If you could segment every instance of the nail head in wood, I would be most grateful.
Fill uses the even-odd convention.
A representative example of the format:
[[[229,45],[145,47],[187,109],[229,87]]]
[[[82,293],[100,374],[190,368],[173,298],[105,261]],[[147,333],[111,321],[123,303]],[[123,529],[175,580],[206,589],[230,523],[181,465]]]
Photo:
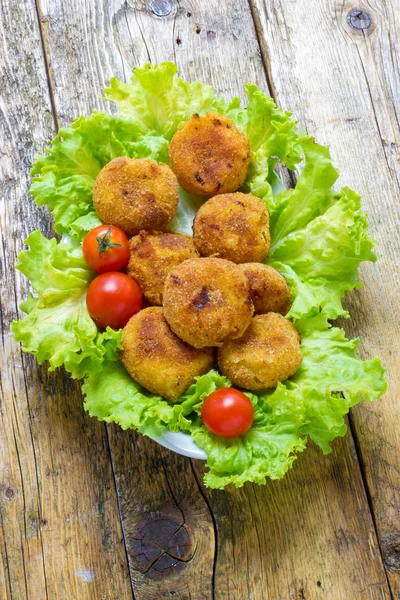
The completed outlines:
[[[348,23],[351,27],[355,29],[360,30],[368,29],[371,25],[372,21],[371,16],[367,12],[356,9],[349,12],[347,19]]]
[[[151,5],[150,3],[150,8],[153,14],[154,14],[161,17],[167,16],[171,13],[172,9],[171,1],[167,0],[152,0]]]

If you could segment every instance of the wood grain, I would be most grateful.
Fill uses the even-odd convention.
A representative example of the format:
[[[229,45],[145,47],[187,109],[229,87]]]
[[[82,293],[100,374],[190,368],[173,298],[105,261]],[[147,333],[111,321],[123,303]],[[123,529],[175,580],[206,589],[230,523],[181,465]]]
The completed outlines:
[[[138,600],[161,598],[285,600],[291,598],[356,600],[390,598],[352,437],[337,441],[334,454],[324,458],[313,446],[301,456],[290,474],[282,482],[270,482],[264,487],[246,485],[242,490],[208,491],[199,488],[203,467],[167,451],[139,435],[109,427],[109,437],[130,570]],[[104,429],[100,424],[83,417],[78,387],[59,374],[49,375],[13,348],[7,400],[12,407],[12,380],[17,382],[18,411],[4,411],[10,466],[1,479],[2,517],[0,529],[0,553],[6,568],[0,582],[0,597],[27,598],[45,597],[54,598],[132,598],[128,577],[124,580],[125,557],[116,516],[117,509]],[[242,0],[223,3],[213,0],[178,2],[146,1],[45,0],[38,7],[51,92],[48,96],[38,37],[26,40],[25,54],[12,57],[14,68],[20,64],[20,95],[29,98],[23,117],[18,125],[21,136],[7,146],[7,154],[15,158],[10,185],[14,194],[14,214],[3,225],[12,225],[20,244],[24,234],[38,222],[38,212],[26,198],[22,218],[19,200],[26,197],[27,171],[35,149],[52,130],[52,121],[65,125],[80,114],[90,114],[92,108],[114,110],[101,100],[101,90],[112,74],[127,80],[133,66],[148,61],[176,60],[184,77],[213,84],[224,96],[243,95],[243,82],[254,81],[267,90],[267,81],[285,100],[280,81],[290,84],[290,67],[276,64],[277,48],[269,57],[264,53],[265,74],[250,9]],[[19,542],[24,526],[27,505],[40,506],[35,513],[45,549],[42,568],[34,535],[23,555]],[[296,90],[287,105],[307,122],[301,103],[311,103],[301,82],[307,80],[309,56],[293,83]],[[22,5],[20,14],[6,14],[6,27],[11,40],[18,39],[18,29],[25,21],[35,31],[33,7]],[[274,33],[281,46],[286,47],[294,26],[287,30],[280,4],[273,3]],[[395,159],[391,148],[379,144],[372,174]],[[327,108],[320,103],[311,123],[323,123],[336,99],[329,98]],[[29,495],[26,499],[18,486],[18,450]],[[262,20],[264,7],[257,3],[266,38],[259,27],[258,34],[264,52],[267,46],[268,27]],[[24,372],[27,378],[31,413],[21,392]],[[318,132],[318,141],[326,141],[336,122]],[[374,436],[369,432],[361,452],[373,447]],[[359,311],[374,310],[362,294]],[[36,54],[34,69],[29,70],[28,50]],[[350,150],[343,163],[359,164]],[[8,320],[15,309],[15,298],[6,308]],[[389,446],[388,476],[395,463]],[[358,175],[369,184],[371,169]],[[354,324],[362,332],[369,328],[359,319]],[[383,198],[387,216],[390,205],[388,192]],[[369,135],[376,135],[376,127],[367,122]],[[385,301],[395,307],[394,291]],[[9,261],[12,266],[16,252],[11,246]],[[305,29],[304,16],[310,12],[310,4],[299,21]],[[5,291],[14,289],[11,277],[6,283]],[[27,289],[18,287],[18,296],[23,298]],[[23,560],[29,568],[25,584]],[[15,168],[22,155],[25,167]],[[43,230],[49,221],[42,211]],[[317,95],[318,79],[310,86]],[[392,521],[397,507],[393,496]],[[95,573],[95,582],[83,581]],[[343,133],[342,147],[349,146]],[[35,450],[36,463],[29,460]],[[381,448],[387,438],[379,437]],[[357,132],[358,141],[367,139]],[[286,4],[294,11],[294,1]]]
[[[389,599],[390,595],[380,559],[377,541],[371,526],[371,518],[365,496],[357,458],[351,435],[335,442],[335,451],[327,456],[322,456],[320,450],[310,442],[306,452],[300,455],[292,470],[280,481],[268,481],[265,486],[246,485],[240,490],[229,489],[225,492],[205,490],[216,519],[218,535],[218,558],[216,574],[217,598],[233,600],[273,600],[302,599],[334,600]]]
[[[123,432],[112,426],[110,440],[132,576],[137,598],[172,597],[176,587],[183,598],[211,598],[213,549],[216,540],[215,597],[223,599],[262,598],[352,599],[367,598],[390,598],[357,460],[350,436],[335,443],[335,454],[325,458],[314,448],[301,457],[291,474],[282,482],[270,482],[264,489],[249,485],[240,491],[206,492],[217,527],[215,540],[210,516],[185,459],[173,455],[131,432]],[[81,113],[88,114],[93,106],[104,109],[98,91],[112,73],[127,80],[133,66],[148,61],[176,60],[184,77],[213,84],[224,96],[243,95],[243,83],[250,80],[258,83],[266,90],[267,84],[250,11],[246,3],[236,0],[228,4],[212,0],[180,2],[85,2],[63,3],[59,1],[42,2],[41,10],[46,28],[46,49],[53,76],[54,101],[60,121],[66,123]],[[168,531],[172,535],[187,528],[184,538],[179,540],[180,555],[187,559],[186,566],[170,553]],[[154,527],[162,520],[162,547],[154,549]],[[152,8],[163,6],[166,16],[156,16]],[[192,555],[189,547],[194,544],[202,548]],[[201,479],[201,464],[196,464],[196,476]],[[140,551],[143,541],[148,545],[144,557]],[[187,583],[186,592],[181,591],[180,581]],[[160,571],[164,572],[163,579],[157,579]]]
[[[215,534],[210,512],[194,477],[189,459],[177,455],[134,432],[123,432],[115,426],[110,428],[110,442],[112,449],[127,549],[136,597],[145,600],[176,597],[180,600],[208,600],[213,598],[213,568],[215,544]]]
[[[51,235],[51,226],[47,211],[39,211],[29,197],[29,171],[36,152],[48,144],[55,131],[35,5],[27,0],[19,3],[2,3],[0,10],[1,35],[4,47],[0,59],[2,89],[0,103],[0,207],[1,243],[0,264],[1,369],[0,438],[1,460],[0,483],[0,550],[3,569],[0,578],[0,598],[21,600],[68,599],[132,598],[107,443],[104,426],[83,415],[80,387],[61,373],[51,374],[38,366],[33,358],[22,354],[18,344],[14,343],[9,332],[10,323],[17,315],[17,305],[28,293],[27,281],[13,270],[17,255],[28,233],[37,227]]]
[[[121,432],[117,427],[109,427],[109,434],[127,550],[136,597],[140,600],[169,597],[178,594],[179,599],[211,599],[213,592],[213,572],[215,548],[214,529],[211,515],[193,474],[190,462],[158,446],[153,442],[131,432]],[[80,114],[89,115],[93,107],[107,111],[113,110],[111,106],[100,99],[102,89],[113,74],[122,78],[127,77],[135,65],[148,60],[144,55],[139,61],[135,53],[128,68],[121,41],[135,35],[132,19],[136,22],[136,13],[125,6],[93,3],[85,8],[84,3],[79,7],[71,5],[70,9],[62,2],[43,2],[41,6],[42,22],[46,24],[46,50],[51,71],[51,80],[57,117],[61,124],[67,124]],[[72,41],[66,54],[63,45],[64,33],[68,23]],[[89,41],[81,54],[82,41],[89,35]],[[81,68],[74,72],[77,60]],[[139,47],[144,48],[142,34]],[[125,51],[131,50],[125,41]],[[102,57],[98,63],[93,57]],[[158,60],[168,60],[167,55]]]
[[[310,8],[310,3],[305,0],[270,5],[262,0],[254,0],[254,8],[266,64],[273,81],[278,102],[286,108],[291,108],[304,126],[321,142],[330,144],[334,161],[341,173],[340,183],[349,185],[362,194],[364,205],[369,214],[371,235],[377,242],[378,261],[376,265],[364,265],[361,270],[362,289],[352,294],[346,301],[353,318],[343,324],[349,336],[361,336],[360,355],[365,358],[379,355],[390,376],[389,389],[382,401],[356,407],[350,415],[360,453],[384,560],[393,595],[400,598],[400,433],[399,378],[400,335],[398,282],[400,277],[399,255],[400,189],[399,183],[400,135],[399,123],[400,101],[398,50],[400,31],[400,6],[398,0],[390,2],[360,3],[325,1]],[[353,29],[348,22],[348,14],[355,8],[366,11],[372,23],[367,29]]]

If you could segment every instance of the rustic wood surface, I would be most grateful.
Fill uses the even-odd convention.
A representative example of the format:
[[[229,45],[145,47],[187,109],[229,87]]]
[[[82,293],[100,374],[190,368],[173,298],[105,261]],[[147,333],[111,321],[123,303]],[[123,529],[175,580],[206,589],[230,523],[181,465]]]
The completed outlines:
[[[13,342],[8,329],[17,312],[17,305],[28,293],[26,278],[16,276],[13,266],[28,231],[40,227],[44,233],[52,233],[47,211],[39,211],[29,198],[29,170],[36,153],[48,143],[55,131],[35,4],[26,1],[0,5],[1,36],[6,52],[1,55],[0,154],[1,203],[0,207],[1,237],[0,315],[2,328],[0,408],[0,508],[1,518],[0,537],[1,557],[0,598],[19,600],[27,598],[37,600],[57,598],[74,599],[130,598],[131,590],[105,427],[83,414],[80,387],[68,378],[39,367],[30,355],[22,355],[18,345]]]
[[[371,235],[377,242],[378,263],[363,265],[361,271],[363,287],[348,298],[348,306],[353,319],[342,324],[350,336],[361,336],[360,354],[364,357],[380,356],[390,378],[389,389],[383,401],[356,407],[351,413],[352,428],[357,444],[385,565],[394,597],[400,597],[400,427],[400,380],[399,375],[400,341],[399,300],[400,258],[400,72],[398,58],[400,43],[400,2],[361,2],[356,6],[367,14],[363,21],[354,15],[356,27],[370,25],[365,29],[350,27],[348,14],[354,9],[353,3],[332,1],[309,10],[308,0],[277,4],[271,9],[268,2],[254,0],[254,13],[263,54],[278,102],[286,108],[291,108],[303,126],[322,143],[329,143],[335,163],[341,171],[340,184],[350,183],[363,197],[363,203],[369,215]],[[303,16],[307,14],[307,27]]]
[[[398,0],[361,5],[372,19],[368,29],[352,29],[346,20],[350,11],[359,7],[346,2],[298,0],[290,2],[198,0],[73,0],[25,0],[18,4],[5,0],[0,9],[3,42],[0,111],[1,245],[2,398],[1,402],[0,553],[4,569],[0,577],[0,598],[31,599],[186,599],[255,600],[400,598],[399,438],[398,377],[395,369],[399,354],[398,292],[399,156],[399,91],[397,55],[399,44]],[[212,83],[223,96],[243,95],[243,82],[253,81],[272,94],[281,106],[290,108],[319,142],[329,143],[342,180],[362,193],[370,216],[372,234],[379,244],[379,263],[362,269],[363,289],[348,298],[353,320],[343,324],[351,335],[361,335],[363,357],[379,354],[390,371],[391,387],[383,402],[358,407],[351,414],[352,433],[334,443],[334,452],[326,458],[311,444],[283,481],[224,491],[207,491],[202,484],[203,464],[173,454],[137,434],[107,427],[84,416],[78,386],[62,373],[48,373],[20,351],[9,335],[9,325],[28,286],[11,268],[28,232],[36,227],[51,233],[49,214],[34,207],[27,194],[30,163],[59,127],[95,108],[110,111],[100,94],[112,74],[127,81],[133,66],[149,61],[174,60],[185,78]],[[365,26],[369,19],[353,16],[353,24]]]

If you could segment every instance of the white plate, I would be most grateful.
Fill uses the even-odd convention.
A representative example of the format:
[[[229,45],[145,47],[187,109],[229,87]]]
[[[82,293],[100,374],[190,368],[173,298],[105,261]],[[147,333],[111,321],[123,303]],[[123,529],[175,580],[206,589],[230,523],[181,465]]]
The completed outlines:
[[[160,437],[153,438],[156,442],[172,451],[185,456],[202,460],[207,460],[207,454],[194,443],[190,435],[179,432],[175,433],[169,431],[165,431]]]

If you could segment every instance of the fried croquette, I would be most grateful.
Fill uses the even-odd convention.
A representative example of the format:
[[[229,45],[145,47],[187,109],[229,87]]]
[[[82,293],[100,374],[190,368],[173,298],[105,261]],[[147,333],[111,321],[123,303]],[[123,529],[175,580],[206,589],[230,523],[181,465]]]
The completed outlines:
[[[232,120],[216,113],[208,113],[201,116],[194,114],[174,135],[169,146],[170,165],[182,187],[188,192],[201,197],[208,198],[216,194],[236,191],[244,182],[251,156],[249,139],[236,126]]]
[[[201,206],[196,215],[193,225],[193,237],[195,245],[202,256],[213,256],[223,258],[236,263],[261,262],[268,254],[270,246],[269,215],[264,203],[258,198],[250,194],[238,193],[217,195]]]
[[[112,160],[101,170],[96,179],[93,191],[93,199],[95,210],[102,221],[119,227],[129,236],[137,235],[141,230],[155,230],[162,231],[174,217],[178,203],[178,183],[175,175],[168,166],[150,159],[133,159],[125,157],[120,157]]]
[[[212,366],[214,359],[214,352],[212,348],[196,349],[185,343],[171,331],[164,317],[162,307],[150,307],[139,312],[130,319],[123,331],[121,359],[125,367],[134,380],[150,391],[168,400],[173,401],[177,400],[194,381],[195,377],[207,373]]]
[[[250,390],[256,390],[276,387],[279,381],[284,381],[296,373],[302,363],[302,354],[300,348],[300,338],[298,332],[289,320],[279,314],[271,312],[267,314],[258,315],[253,318],[247,330],[241,338],[227,341],[218,351],[218,364],[221,373],[229,378],[235,386]]]
[[[292,302],[291,294],[287,283],[285,279],[277,270],[270,266],[259,263],[245,263],[240,266],[248,279],[250,287],[250,295],[254,304],[256,314],[261,314],[270,312],[279,313],[284,316],[288,313]]]
[[[252,301],[249,295],[249,286],[247,278],[238,266],[226,260],[215,258],[200,258],[187,260],[171,270],[166,279],[164,289],[164,299],[163,304],[165,317],[173,331],[182,339],[196,348],[211,346],[221,346],[224,341],[241,336],[249,325],[254,309]]]
[[[130,239],[130,258],[127,270],[128,274],[138,283],[148,303],[152,305],[161,305],[163,300],[163,289],[166,276],[171,269],[187,259],[199,257],[191,237],[183,234],[154,232],[150,233],[141,230],[139,235]]]

